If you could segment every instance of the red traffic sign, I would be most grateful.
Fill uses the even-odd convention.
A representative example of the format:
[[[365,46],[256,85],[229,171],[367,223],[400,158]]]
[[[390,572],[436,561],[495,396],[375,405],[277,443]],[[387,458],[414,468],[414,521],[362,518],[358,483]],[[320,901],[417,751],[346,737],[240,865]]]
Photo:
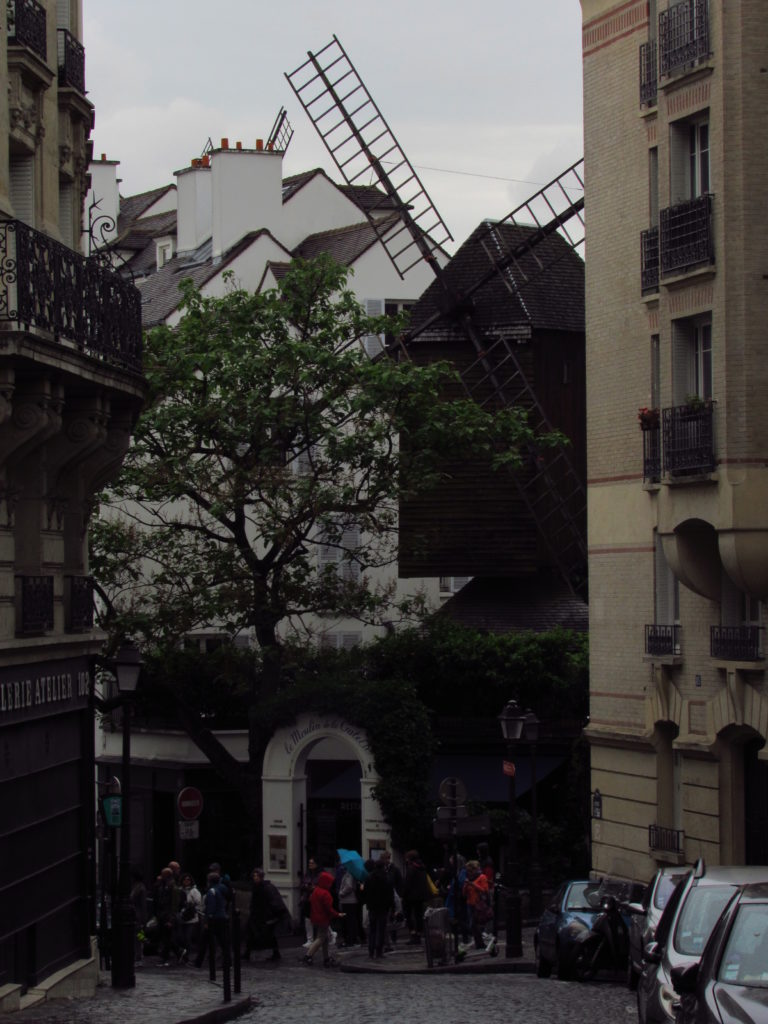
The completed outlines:
[[[203,796],[199,789],[192,787],[186,787],[179,792],[177,799],[177,806],[180,817],[185,820],[190,821],[194,820],[198,818],[203,808]]]
[[[515,776],[515,765],[513,761],[504,760],[503,765],[503,771],[505,775],[513,777]]]

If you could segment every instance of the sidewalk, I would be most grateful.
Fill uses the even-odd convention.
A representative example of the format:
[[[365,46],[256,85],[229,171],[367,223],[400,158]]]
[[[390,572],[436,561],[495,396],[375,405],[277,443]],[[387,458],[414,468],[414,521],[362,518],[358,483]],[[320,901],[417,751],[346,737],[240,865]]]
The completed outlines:
[[[318,959],[312,967],[303,964],[304,949],[300,937],[280,937],[282,959],[278,963],[266,962],[266,954],[257,953],[251,961],[242,963],[242,992],[235,995],[232,975],[232,1001],[224,1004],[221,969],[217,968],[216,983],[210,983],[207,966],[200,969],[178,964],[162,967],[155,958],[145,960],[144,965],[136,968],[136,986],[132,989],[112,989],[109,972],[101,972],[99,988],[93,998],[78,1000],[62,999],[39,1003],[1,1019],[26,1024],[132,1024],[138,1021],[162,1021],[171,1024],[222,1024],[250,1011],[255,1006],[250,993],[258,994],[259,976],[264,972],[302,971],[309,975],[323,966]],[[507,959],[502,934],[495,959],[482,951],[469,950],[462,962],[428,968],[424,945],[398,944],[380,960],[369,960],[367,946],[335,950],[340,972],[367,974],[435,974],[526,973],[535,971],[533,952],[533,927],[525,927],[523,931],[523,957]]]

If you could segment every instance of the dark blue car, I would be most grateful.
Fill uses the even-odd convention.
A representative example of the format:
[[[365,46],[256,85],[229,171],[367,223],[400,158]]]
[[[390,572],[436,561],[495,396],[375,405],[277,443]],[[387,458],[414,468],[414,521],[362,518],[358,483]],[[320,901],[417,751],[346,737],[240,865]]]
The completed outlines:
[[[534,936],[534,945],[538,977],[549,977],[554,968],[559,979],[567,979],[573,976],[574,960],[578,950],[577,943],[578,936],[591,929],[593,923],[601,912],[602,898],[609,893],[615,896],[620,902],[631,899],[635,887],[628,883],[607,879],[567,881],[560,886],[539,920]]]

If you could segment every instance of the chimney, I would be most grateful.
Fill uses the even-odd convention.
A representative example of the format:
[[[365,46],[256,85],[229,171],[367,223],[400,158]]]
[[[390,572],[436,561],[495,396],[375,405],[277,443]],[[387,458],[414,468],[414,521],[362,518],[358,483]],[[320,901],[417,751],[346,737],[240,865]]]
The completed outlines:
[[[191,166],[175,172],[177,184],[177,249],[180,254],[193,251],[212,235],[211,173],[208,156],[200,158],[192,160]]]
[[[83,234],[82,247],[86,256],[105,244],[113,241],[117,235],[117,222],[120,210],[119,183],[117,176],[118,161],[108,160],[106,154],[102,154],[100,159],[92,160],[89,166],[90,186],[86,196],[83,218]],[[89,223],[93,237],[89,238]]]
[[[228,140],[222,139],[222,147],[211,154],[213,234],[213,259],[218,260],[248,232],[266,228],[279,237],[282,218],[282,153],[258,149],[228,148]]]

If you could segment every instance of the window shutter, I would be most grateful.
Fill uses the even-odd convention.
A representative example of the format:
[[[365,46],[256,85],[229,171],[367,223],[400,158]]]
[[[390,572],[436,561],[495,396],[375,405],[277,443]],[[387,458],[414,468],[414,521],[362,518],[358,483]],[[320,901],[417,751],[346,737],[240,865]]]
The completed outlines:
[[[342,579],[349,581],[355,581],[360,578],[361,568],[358,562],[345,555],[345,552],[350,551],[355,552],[360,546],[360,530],[356,527],[351,527],[344,530],[341,541],[343,550],[340,554],[341,570],[340,568]]]
[[[73,185],[69,182],[60,182],[59,189],[59,227],[61,235],[65,243],[69,247],[73,247],[74,228],[73,221]]]
[[[12,158],[10,162],[10,198],[16,218],[30,226],[34,227],[35,223],[34,169],[34,155],[25,155]]]
[[[372,358],[382,352],[384,347],[383,342],[383,336],[379,335],[368,335],[363,340],[364,348],[368,356]],[[383,301],[379,299],[367,299],[365,303],[366,311],[366,315],[370,317],[379,316],[383,315]]]
[[[340,647],[345,650],[349,650],[357,646],[361,643],[362,637],[360,632],[345,632],[340,635]]]
[[[70,8],[70,0],[57,0],[56,6],[57,26],[59,28],[63,28],[71,31]]]

